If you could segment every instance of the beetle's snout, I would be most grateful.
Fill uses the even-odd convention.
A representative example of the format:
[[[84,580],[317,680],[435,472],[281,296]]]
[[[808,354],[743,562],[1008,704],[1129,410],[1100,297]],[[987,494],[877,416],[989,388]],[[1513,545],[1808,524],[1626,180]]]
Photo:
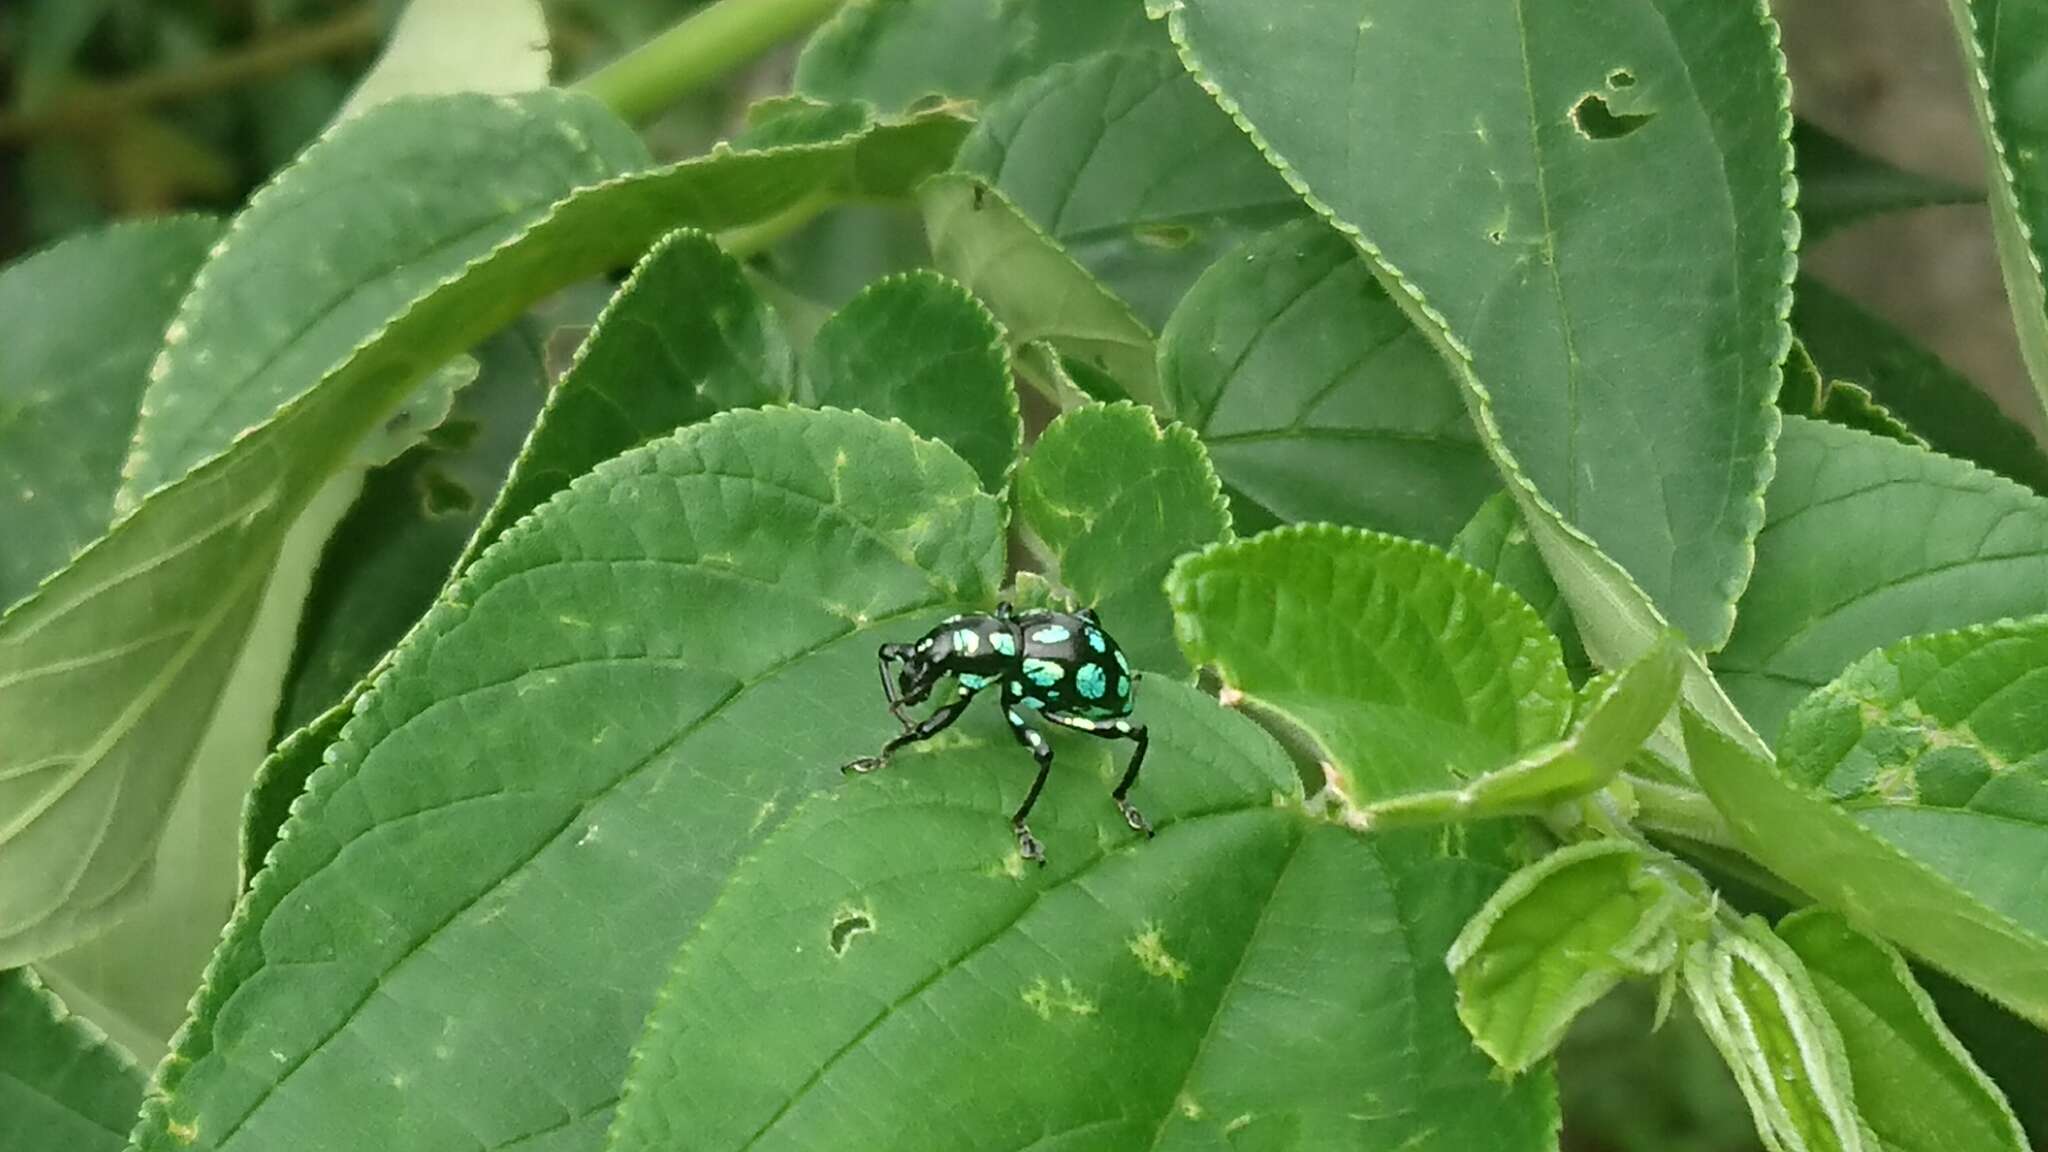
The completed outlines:
[[[919,704],[929,696],[936,678],[931,665],[927,662],[913,657],[905,661],[898,671],[897,678],[900,699],[907,704]]]

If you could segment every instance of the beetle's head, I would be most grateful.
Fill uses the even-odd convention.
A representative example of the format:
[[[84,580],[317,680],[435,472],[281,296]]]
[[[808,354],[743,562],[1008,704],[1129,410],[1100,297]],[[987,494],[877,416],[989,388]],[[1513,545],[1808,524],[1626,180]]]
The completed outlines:
[[[897,681],[901,702],[911,705],[920,704],[928,698],[937,682],[943,674],[939,661],[931,658],[928,653],[913,653],[904,659],[897,672]]]

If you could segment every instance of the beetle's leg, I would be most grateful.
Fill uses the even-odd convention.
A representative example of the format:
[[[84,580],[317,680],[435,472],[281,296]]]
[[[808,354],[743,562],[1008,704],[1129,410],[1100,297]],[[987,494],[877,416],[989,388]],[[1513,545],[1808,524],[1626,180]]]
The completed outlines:
[[[954,701],[919,722],[908,724],[904,731],[888,740],[877,755],[858,758],[842,766],[842,772],[867,773],[881,767],[892,753],[906,745],[928,739],[938,734],[958,719],[974,698],[975,691],[962,685]]]
[[[892,663],[906,658],[915,650],[909,645],[894,643],[884,643],[878,651],[878,665],[880,677],[889,709],[907,732],[917,723],[906,716],[891,670]]]
[[[1014,619],[1014,608],[1010,601],[1000,601],[997,606],[995,615],[998,620],[1007,623]]]
[[[1037,774],[1023,802],[1014,815],[1012,821],[1020,855],[1043,866],[1045,862],[1043,847],[1030,831],[1026,823],[1026,818],[1037,800],[1047,779],[1053,758],[1053,751],[1043,736],[1025,724],[1015,701],[1005,698],[1005,717],[1015,738],[1031,752],[1037,765]]]
[[[1094,608],[1090,607],[1081,607],[1074,614],[1092,626],[1100,627],[1100,620]]]
[[[1127,796],[1137,779],[1148,745],[1148,731],[1145,725],[1134,725],[1124,720],[1098,721],[1047,714],[1046,718],[1065,727],[1104,739],[1132,741],[1137,745],[1121,779],[1111,794],[1129,827],[1150,836],[1154,833],[1146,818],[1128,801]]]

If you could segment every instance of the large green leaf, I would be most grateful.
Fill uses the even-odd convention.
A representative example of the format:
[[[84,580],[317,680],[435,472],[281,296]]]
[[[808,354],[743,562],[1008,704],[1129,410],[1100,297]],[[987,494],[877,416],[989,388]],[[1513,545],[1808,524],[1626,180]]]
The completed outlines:
[[[1128,403],[1089,406],[1061,416],[1045,429],[1017,476],[1017,501],[1022,524],[1049,550],[1061,581],[1083,604],[1098,607],[1106,624],[1139,667],[1181,674],[1188,668],[1174,641],[1174,621],[1162,585],[1175,560],[1185,553],[1231,538],[1231,518],[1200,442],[1180,424],[1161,426],[1150,410]]]
[[[1686,742],[1696,777],[1726,818],[1745,851],[1864,930],[1884,936],[1921,959],[1972,984],[2036,1024],[2048,1022],[2048,916],[2032,891],[2042,866],[2042,824],[1967,812],[1875,810],[1880,818],[1848,808],[1743,749],[1689,713],[1684,717]],[[1915,835],[1914,818],[1924,817],[1944,840]],[[1885,814],[1905,815],[1904,827],[1887,825]]]
[[[1872,216],[1927,206],[1982,202],[1984,195],[1942,179],[1904,170],[1869,154],[1806,120],[1794,124],[1792,136],[1799,184],[1799,214],[1802,225],[1802,241],[1810,245],[1833,231]]]
[[[864,415],[775,408],[722,414],[601,466],[504,535],[454,586],[387,666],[302,796],[239,910],[141,1128],[142,1148],[592,1147],[604,1130],[632,1038],[674,950],[723,887],[729,868],[815,789],[840,782],[837,765],[892,727],[873,684],[876,639],[913,633],[949,606],[989,604],[1002,561],[1001,508],[951,452]]]
[[[1260,237],[1217,262],[1191,289],[1160,337],[1160,376],[1166,403],[1177,418],[1200,433],[1237,505],[1250,501],[1282,521],[1333,521],[1441,543],[1448,542],[1499,483],[1449,374],[1429,343],[1387,295],[1348,240],[1319,221],[1303,221]]]
[[[1939,451],[1966,458],[2048,495],[2048,453],[2027,429],[2013,420],[1974,383],[1895,328],[1810,275],[1797,282],[1792,322],[1799,339],[1827,375],[1861,384]]]
[[[1521,1073],[1551,1054],[1576,1015],[1626,978],[1656,975],[1678,961],[1677,916],[1689,903],[1670,877],[1636,846],[1617,839],[1600,839],[1558,850],[1511,876],[1468,923],[1450,949],[1446,961],[1458,984],[1458,1012],[1480,1047],[1511,1073]]]
[[[833,315],[819,330],[805,365],[812,399],[818,404],[859,409],[880,417],[901,419],[918,433],[945,442],[974,467],[987,491],[1001,492],[1017,462],[1022,440],[1021,418],[1003,331],[984,307],[958,285],[928,271],[879,281]]]
[[[91,1025],[70,1014],[30,969],[0,970],[0,1147],[21,1152],[122,1152],[143,1094],[143,1073],[133,1060]]]
[[[836,101],[863,100],[886,109],[902,109],[931,94],[972,101],[987,101],[1059,62],[1076,59],[1122,44],[1157,40],[1157,31],[1148,28],[1142,0],[863,0],[848,4],[814,34],[797,63],[794,87],[807,95]]]
[[[675,226],[735,229],[803,204],[854,196],[900,196],[947,158],[962,132],[953,116],[935,113],[825,144],[754,153],[723,153],[591,186],[556,203],[533,225],[396,309],[392,319],[274,418],[144,504],[0,623],[0,729],[28,734],[0,752],[0,956],[34,956],[98,928],[145,887],[160,820],[233,670],[287,528],[354,451],[432,369],[508,322],[545,293],[630,259]],[[400,102],[350,122],[324,148],[365,154],[414,147],[413,133],[441,126],[410,114],[425,106],[520,106],[525,98],[453,98],[439,102]],[[505,123],[493,115],[469,126],[479,132]],[[268,732],[270,704],[262,704],[258,732]],[[246,695],[275,692],[275,679]],[[271,192],[297,178],[288,171]]]
[[[1536,1150],[1555,1146],[1550,1076],[1501,1084],[1456,1023],[1442,954],[1458,922],[1502,875],[1496,868],[1440,855],[1432,837],[1357,836],[1304,815],[1289,763],[1269,738],[1188,687],[1159,683],[1143,702],[1162,774],[1139,784],[1159,835],[1136,841],[1102,795],[1117,764],[1099,745],[1061,739],[1058,773],[1038,811],[1052,866],[1019,869],[1005,815],[1028,781],[1013,740],[985,713],[950,744],[841,791],[815,798],[742,867],[683,954],[643,1036],[610,1146],[618,1152],[670,1149],[1199,1149]]]
[[[1425,544],[1352,529],[1307,524],[1275,530],[1182,559],[1168,582],[1178,637],[1192,662],[1212,665],[1248,702],[1278,712],[1315,738],[1337,785],[1351,801],[1362,804],[1453,787],[1562,736],[1572,710],[1572,695],[1556,641],[1524,602],[1486,577]]]
[[[2048,612],[2048,499],[1951,458],[1834,425],[1788,417],[1779,449],[1779,473],[1768,495],[1768,518],[1757,544],[1757,570],[1733,638],[1713,662],[1716,674],[1759,732],[1775,735],[1789,710],[1808,692],[1831,679],[1862,654],[1905,637],[2011,616]]]
[[[113,497],[152,359],[179,300],[221,227],[210,218],[185,217],[143,224],[117,226],[58,245],[0,269],[0,537],[0,605],[12,605],[104,531],[112,515]]]
[[[2048,414],[2048,283],[2044,283],[2044,256],[2048,247],[2048,170],[2044,170],[2042,152],[2048,145],[2048,102],[2037,79],[2048,56],[2048,4],[2040,0],[1948,0],[1969,70],[1969,88],[1986,166],[1994,236],[2023,358],[2044,414]]]
[[[2026,1152],[2030,1145],[2005,1100],[1936,1013],[1933,1005],[1898,952],[1859,932],[1835,912],[1808,908],[1779,923],[1777,933],[1802,960],[1813,986],[1838,1029],[1857,1089],[1856,1108],[1883,1152]]]
[[[1209,265],[1256,230],[1307,212],[1298,197],[1179,64],[1160,36],[1146,48],[1102,54],[1049,69],[986,108],[955,162],[959,168],[981,174],[1154,327],[1162,324],[1187,288]]]
[[[1701,649],[1716,649],[1728,634],[1762,517],[1793,263],[1788,94],[1774,26],[1760,2],[1701,5],[1665,0],[1603,0],[1589,7],[1325,0],[1256,7],[1226,0],[1178,0],[1165,6],[1185,62],[1321,210],[1358,238],[1410,307],[1484,383],[1482,427],[1563,520],[1588,534]]]
[[[948,174],[928,180],[918,193],[935,264],[988,304],[1017,345],[1041,340],[1113,380],[1124,395],[1156,405],[1159,394],[1154,336],[1121,299],[1102,286],[1001,193],[970,174]]]

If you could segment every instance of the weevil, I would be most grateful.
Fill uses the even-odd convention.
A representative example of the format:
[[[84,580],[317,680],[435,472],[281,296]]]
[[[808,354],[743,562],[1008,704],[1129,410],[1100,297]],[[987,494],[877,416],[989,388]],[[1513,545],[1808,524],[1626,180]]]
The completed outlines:
[[[1006,601],[991,615],[953,615],[914,642],[882,644],[878,654],[880,677],[890,710],[903,728],[876,753],[850,761],[843,772],[871,773],[899,748],[934,737],[955,722],[983,690],[998,688],[1005,719],[1016,741],[1032,753],[1038,774],[1011,820],[1021,856],[1044,865],[1044,851],[1026,821],[1046,782],[1054,758],[1051,743],[1025,720],[1031,712],[1052,724],[1101,738],[1134,742],[1135,749],[1111,795],[1129,828],[1151,836],[1150,823],[1129,801],[1148,746],[1147,727],[1131,722],[1137,677],[1125,655],[1091,608],[1070,613],[1035,611],[1018,614]],[[921,721],[905,710],[930,698],[942,679],[951,676],[957,684],[953,697]]]

